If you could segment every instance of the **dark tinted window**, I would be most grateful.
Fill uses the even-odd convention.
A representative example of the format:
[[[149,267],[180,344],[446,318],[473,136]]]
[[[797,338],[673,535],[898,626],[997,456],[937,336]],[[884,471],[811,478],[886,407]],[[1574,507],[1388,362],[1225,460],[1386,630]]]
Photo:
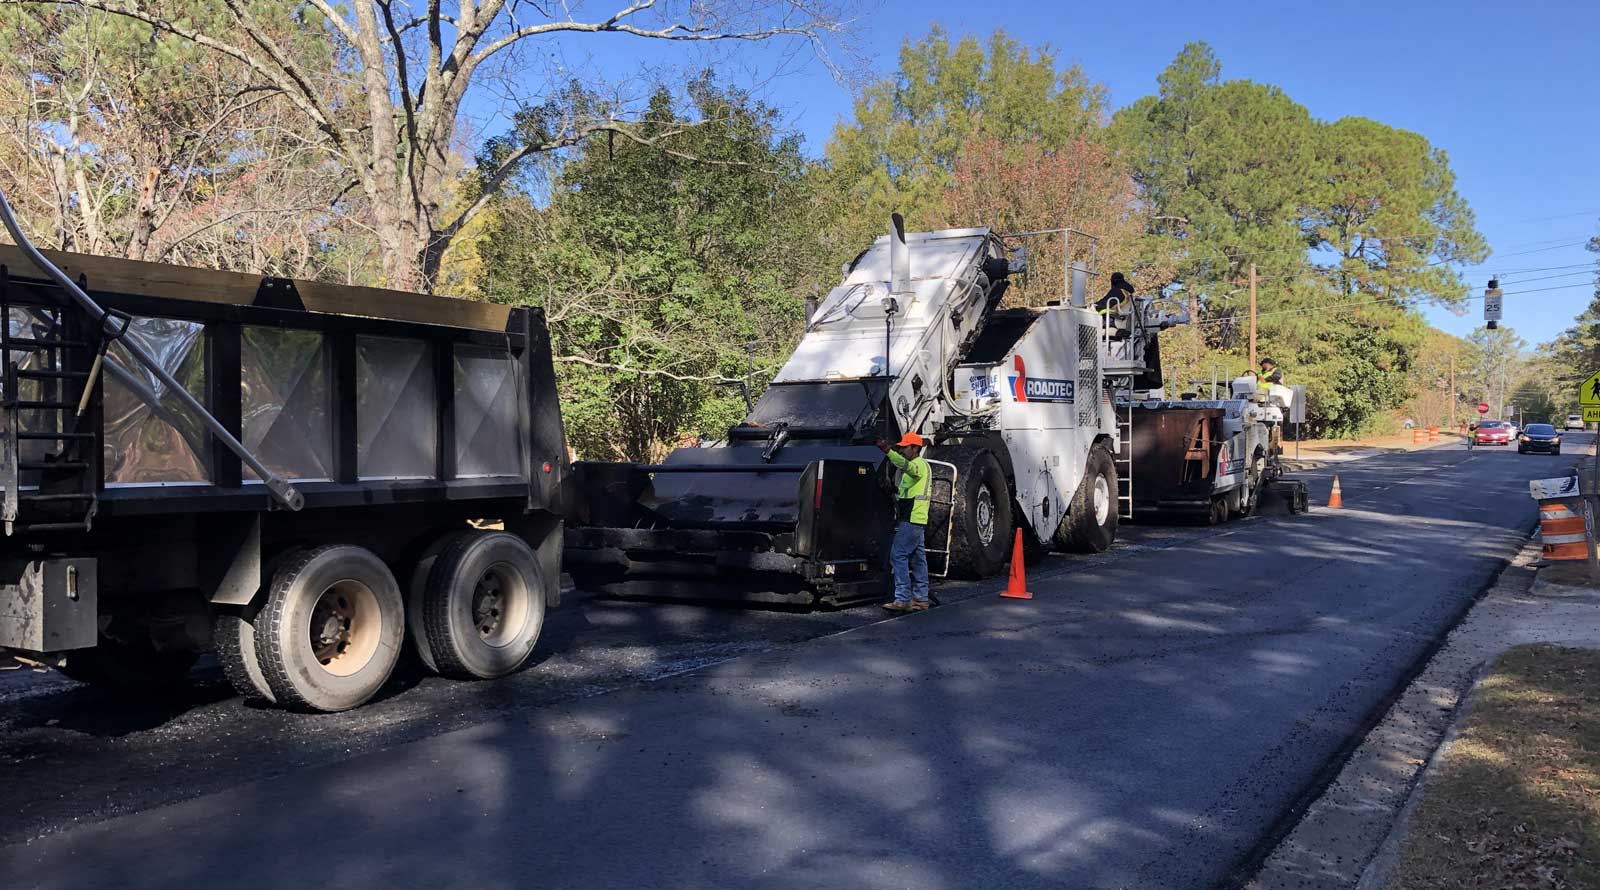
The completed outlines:
[[[1507,423],[1503,421],[1484,421],[1480,423],[1480,428],[1487,429],[1495,429],[1508,427]]]
[[[1549,424],[1544,424],[1531,424],[1527,426],[1526,432],[1531,435],[1553,435],[1555,431],[1554,427]]]

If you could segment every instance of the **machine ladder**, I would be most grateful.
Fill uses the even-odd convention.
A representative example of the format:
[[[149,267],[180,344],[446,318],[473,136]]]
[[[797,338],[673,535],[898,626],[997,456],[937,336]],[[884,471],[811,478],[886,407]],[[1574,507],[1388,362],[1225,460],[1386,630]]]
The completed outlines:
[[[1118,434],[1118,450],[1113,458],[1117,476],[1118,519],[1132,519],[1134,506],[1133,495],[1133,377],[1124,378],[1121,398],[1114,400],[1112,405]]]
[[[0,449],[0,484],[4,490],[0,513],[7,536],[19,532],[88,531],[95,516],[101,452],[99,406],[92,397],[107,339],[61,289],[50,285],[22,284],[12,279],[10,270],[0,265],[0,383],[0,426],[4,427]]]

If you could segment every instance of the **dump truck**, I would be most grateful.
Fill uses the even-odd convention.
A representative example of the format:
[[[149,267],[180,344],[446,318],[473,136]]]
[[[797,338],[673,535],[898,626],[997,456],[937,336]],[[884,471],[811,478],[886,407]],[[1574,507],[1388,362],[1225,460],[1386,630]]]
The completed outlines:
[[[737,600],[805,606],[840,606],[883,595],[890,577],[885,548],[893,522],[892,469],[875,443],[916,431],[932,441],[925,453],[934,471],[927,544],[933,576],[989,577],[1006,569],[1018,528],[1032,545],[1081,552],[1105,551],[1131,506],[1128,418],[1114,410],[1112,392],[1160,375],[1157,333],[1187,318],[1148,299],[1133,300],[1104,315],[1084,305],[1085,262],[1064,266],[1062,299],[1040,307],[1000,308],[1013,276],[1026,271],[1025,242],[981,227],[906,234],[902,218],[894,216],[890,229],[844,268],[843,280],[812,311],[797,347],[744,420],[713,447],[678,448],[657,464],[579,462],[574,465],[564,563],[578,587],[618,596]],[[1028,235],[1072,236],[1066,228]]]
[[[337,711],[361,705],[381,688],[407,645],[429,670],[459,679],[496,678],[522,667],[535,647],[547,609],[558,605],[565,448],[548,336],[540,311],[398,292],[35,250],[0,197],[0,213],[17,246],[0,245],[0,362],[3,366],[0,443],[0,650],[52,666],[79,680],[126,689],[180,683],[201,653],[214,652],[229,680],[245,695],[302,710]]]

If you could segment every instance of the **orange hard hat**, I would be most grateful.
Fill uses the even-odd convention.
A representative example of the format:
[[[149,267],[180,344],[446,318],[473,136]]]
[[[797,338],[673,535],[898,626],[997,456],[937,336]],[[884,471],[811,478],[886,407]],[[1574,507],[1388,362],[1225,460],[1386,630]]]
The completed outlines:
[[[897,447],[912,446],[925,446],[925,440],[922,436],[914,432],[906,432],[897,444]]]

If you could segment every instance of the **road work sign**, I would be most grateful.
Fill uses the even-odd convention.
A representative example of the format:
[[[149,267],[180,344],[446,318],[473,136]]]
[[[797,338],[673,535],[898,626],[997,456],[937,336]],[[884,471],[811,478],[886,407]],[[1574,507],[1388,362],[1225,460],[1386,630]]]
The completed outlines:
[[[1561,477],[1533,480],[1529,481],[1531,497],[1538,500],[1574,497],[1579,495],[1579,484],[1577,475],[1570,475]]]
[[[1580,385],[1580,404],[1586,408],[1591,406],[1600,408],[1600,372],[1594,372]]]

